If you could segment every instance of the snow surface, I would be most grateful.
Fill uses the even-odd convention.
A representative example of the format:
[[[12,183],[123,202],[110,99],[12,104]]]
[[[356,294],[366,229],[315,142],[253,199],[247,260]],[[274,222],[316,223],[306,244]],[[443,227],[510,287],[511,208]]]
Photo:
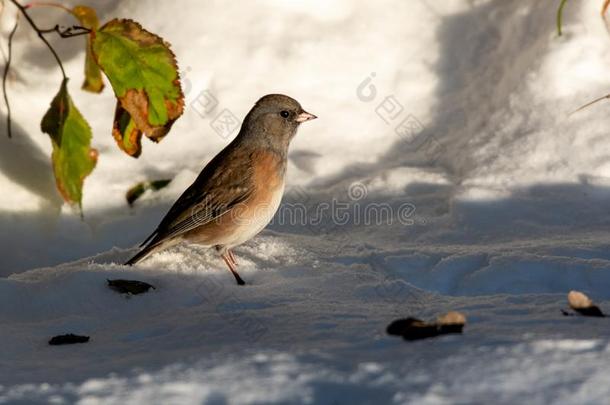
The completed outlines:
[[[599,16],[600,1],[566,3],[564,37],[556,37],[554,5],[539,1],[473,0],[354,1],[144,1],[83,1],[98,8],[103,21],[115,16],[132,17],[173,44],[182,71],[188,107],[169,135],[159,146],[145,141],[143,156],[137,161],[119,152],[109,134],[114,102],[110,90],[100,96],[81,93],[82,39],[53,40],[66,63],[72,96],[92,126],[101,160],[85,184],[84,221],[59,201],[50,170],[48,138],[39,132],[39,121],[59,84],[59,72],[33,33],[22,27],[17,36],[15,65],[9,88],[15,115],[14,140],[0,135],[0,257],[0,403],[207,403],[211,404],[280,403],[350,404],[355,403],[535,403],[582,404],[607,403],[610,392],[610,325],[608,320],[561,316],[569,289],[583,290],[610,312],[610,144],[607,140],[607,104],[601,103],[575,115],[567,115],[581,105],[610,91],[610,38]],[[272,91],[292,95],[320,119],[303,125],[292,146],[284,208],[301,202],[310,210],[335,200],[356,210],[385,203],[393,212],[392,221],[368,226],[352,215],[345,224],[293,224],[276,220],[263,234],[236,250],[247,286],[239,288],[214,253],[195,246],[179,246],[132,268],[121,266],[206,162],[229,141],[214,133],[210,121],[225,108],[242,118],[257,98]],[[408,343],[385,334],[385,326],[395,318],[410,316],[431,319],[450,310],[462,311],[469,319],[463,335]],[[170,187],[145,197],[129,210],[123,193],[138,180],[174,176]],[[156,291],[127,299],[104,286],[107,278],[129,278],[153,283]],[[88,344],[50,348],[49,337],[70,332],[92,336]],[[380,102],[392,95],[404,109],[390,126],[378,115]],[[195,103],[206,88],[218,101],[217,109],[201,117]],[[41,26],[71,22],[60,13],[33,11]],[[418,129],[413,137],[396,135],[396,124],[408,116]],[[398,216],[405,204],[416,207],[405,219]]]

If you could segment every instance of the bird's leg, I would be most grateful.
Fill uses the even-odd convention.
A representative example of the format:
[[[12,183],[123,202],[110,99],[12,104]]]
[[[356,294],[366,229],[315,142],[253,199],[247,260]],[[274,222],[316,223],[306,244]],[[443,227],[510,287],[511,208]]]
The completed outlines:
[[[233,253],[231,250],[227,250],[228,256],[231,261],[234,265],[236,267],[238,267],[239,266]]]
[[[229,268],[229,269],[235,278],[238,285],[245,285],[245,283],[243,280],[236,271],[234,262],[231,260],[230,256],[231,255],[226,252],[221,255],[221,256]]]

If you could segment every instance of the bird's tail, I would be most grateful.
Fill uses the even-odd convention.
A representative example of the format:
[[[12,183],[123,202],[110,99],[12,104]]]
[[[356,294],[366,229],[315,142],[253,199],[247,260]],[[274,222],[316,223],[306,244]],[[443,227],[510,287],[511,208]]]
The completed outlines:
[[[125,263],[125,265],[129,265],[130,266],[136,264],[144,259],[151,254],[152,254],[154,249],[148,248],[150,247],[145,247]]]
[[[177,244],[179,240],[168,240],[156,241],[154,240],[141,250],[129,260],[124,264],[130,266],[138,263],[154,253],[165,249]]]

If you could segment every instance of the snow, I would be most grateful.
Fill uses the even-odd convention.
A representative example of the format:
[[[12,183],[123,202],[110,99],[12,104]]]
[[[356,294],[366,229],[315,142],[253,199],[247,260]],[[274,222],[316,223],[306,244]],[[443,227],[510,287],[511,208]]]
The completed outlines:
[[[138,161],[121,154],[109,133],[114,101],[109,90],[99,96],[79,92],[82,66],[81,39],[53,40],[66,63],[72,96],[94,130],[94,145],[101,152],[98,167],[85,183],[84,220],[59,202],[50,170],[48,138],[39,132],[39,121],[59,84],[59,72],[35,35],[23,27],[17,34],[15,68],[9,87],[14,113],[14,140],[0,135],[0,254],[0,403],[207,403],[211,404],[280,403],[526,403],[591,404],[607,402],[610,343],[608,320],[562,316],[569,290],[585,291],[603,310],[610,311],[610,211],[610,145],[606,139],[606,103],[569,115],[579,106],[610,91],[610,38],[599,16],[600,2],[567,2],[563,38],[555,36],[555,6],[533,1],[298,1],[260,0],[249,2],[143,2],[85,1],[99,9],[102,21],[117,16],[130,16],[171,42],[182,69],[188,109],[159,146],[147,141]],[[242,118],[259,96],[274,92],[291,94],[320,119],[303,125],[291,148],[284,210],[261,235],[235,250],[248,286],[238,287],[215,253],[196,246],[178,246],[131,268],[121,266],[201,169],[229,140],[216,134],[209,124],[225,108]],[[466,333],[410,343],[385,334],[385,327],[395,318],[411,316],[430,320],[453,309],[467,315]],[[145,195],[132,210],[126,206],[123,193],[138,180],[174,177],[167,189]],[[158,287],[148,294],[126,298],[105,287],[107,278],[137,279]],[[311,221],[320,207],[333,202],[350,206],[347,222]],[[48,347],[48,338],[65,332],[92,336],[88,344]],[[203,117],[195,104],[205,89],[217,99],[218,107]],[[31,11],[42,25],[50,26],[63,19],[62,13]],[[383,206],[393,214],[366,222],[366,213]],[[406,119],[415,132],[396,134],[397,125]],[[289,215],[306,208],[306,223]]]

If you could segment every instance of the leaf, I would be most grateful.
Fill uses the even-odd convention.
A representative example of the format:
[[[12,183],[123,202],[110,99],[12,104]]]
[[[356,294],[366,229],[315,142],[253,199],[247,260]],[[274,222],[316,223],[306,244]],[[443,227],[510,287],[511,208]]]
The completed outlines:
[[[578,291],[570,291],[568,295],[568,302],[571,308],[580,314],[585,316],[600,317],[605,317],[604,313],[603,313],[599,307],[595,305],[589,297],[583,293]]]
[[[59,91],[52,101],[49,109],[44,116],[41,123],[41,130],[50,136],[53,148],[52,159],[54,172],[58,189],[66,202],[78,204],[81,208],[82,196],[82,189],[84,180],[93,170],[97,161],[97,150],[90,148],[90,144],[92,135],[90,127],[74,104],[68,93],[67,86],[68,79],[64,79]]]
[[[461,334],[466,323],[466,318],[463,314],[453,311],[441,316],[434,322],[426,322],[416,318],[411,317],[395,320],[386,328],[386,332],[391,335],[401,336],[406,340],[416,340],[434,337],[446,334]]]
[[[91,34],[87,38],[85,62],[85,79],[82,86],[84,90],[96,93],[101,93],[104,87],[101,71],[94,58],[91,49]],[[77,18],[82,26],[95,31],[99,26],[99,21],[95,9],[85,6],[75,6],[72,10],[72,14]]]
[[[119,148],[131,156],[137,158],[141,153],[141,139],[142,133],[135,125],[135,123],[130,114],[121,106],[120,102],[117,102],[116,106],[112,132],[113,136],[118,144]]]
[[[562,36],[562,24],[563,10],[567,0],[560,0],[560,4],[557,11],[556,20],[557,30],[558,36]]]
[[[171,181],[170,179],[161,179],[163,180],[158,180],[141,182],[132,187],[127,191],[126,195],[126,199],[129,205],[132,207],[136,200],[140,198],[145,192],[149,190],[153,191],[157,191],[166,187]]]
[[[140,152],[139,138],[143,132],[153,141],[158,142],[169,132],[174,121],[184,112],[184,98],[179,79],[177,64],[168,44],[161,38],[145,30],[137,23],[131,20],[114,19],[92,34],[92,51],[95,59],[109,80],[122,109],[129,114],[138,133],[129,130],[130,125],[125,118],[125,114],[117,109],[120,113],[115,116],[115,128],[119,128],[123,140],[127,135],[130,145],[138,149],[120,147],[131,155],[137,157]],[[138,137],[137,143],[132,137]]]

